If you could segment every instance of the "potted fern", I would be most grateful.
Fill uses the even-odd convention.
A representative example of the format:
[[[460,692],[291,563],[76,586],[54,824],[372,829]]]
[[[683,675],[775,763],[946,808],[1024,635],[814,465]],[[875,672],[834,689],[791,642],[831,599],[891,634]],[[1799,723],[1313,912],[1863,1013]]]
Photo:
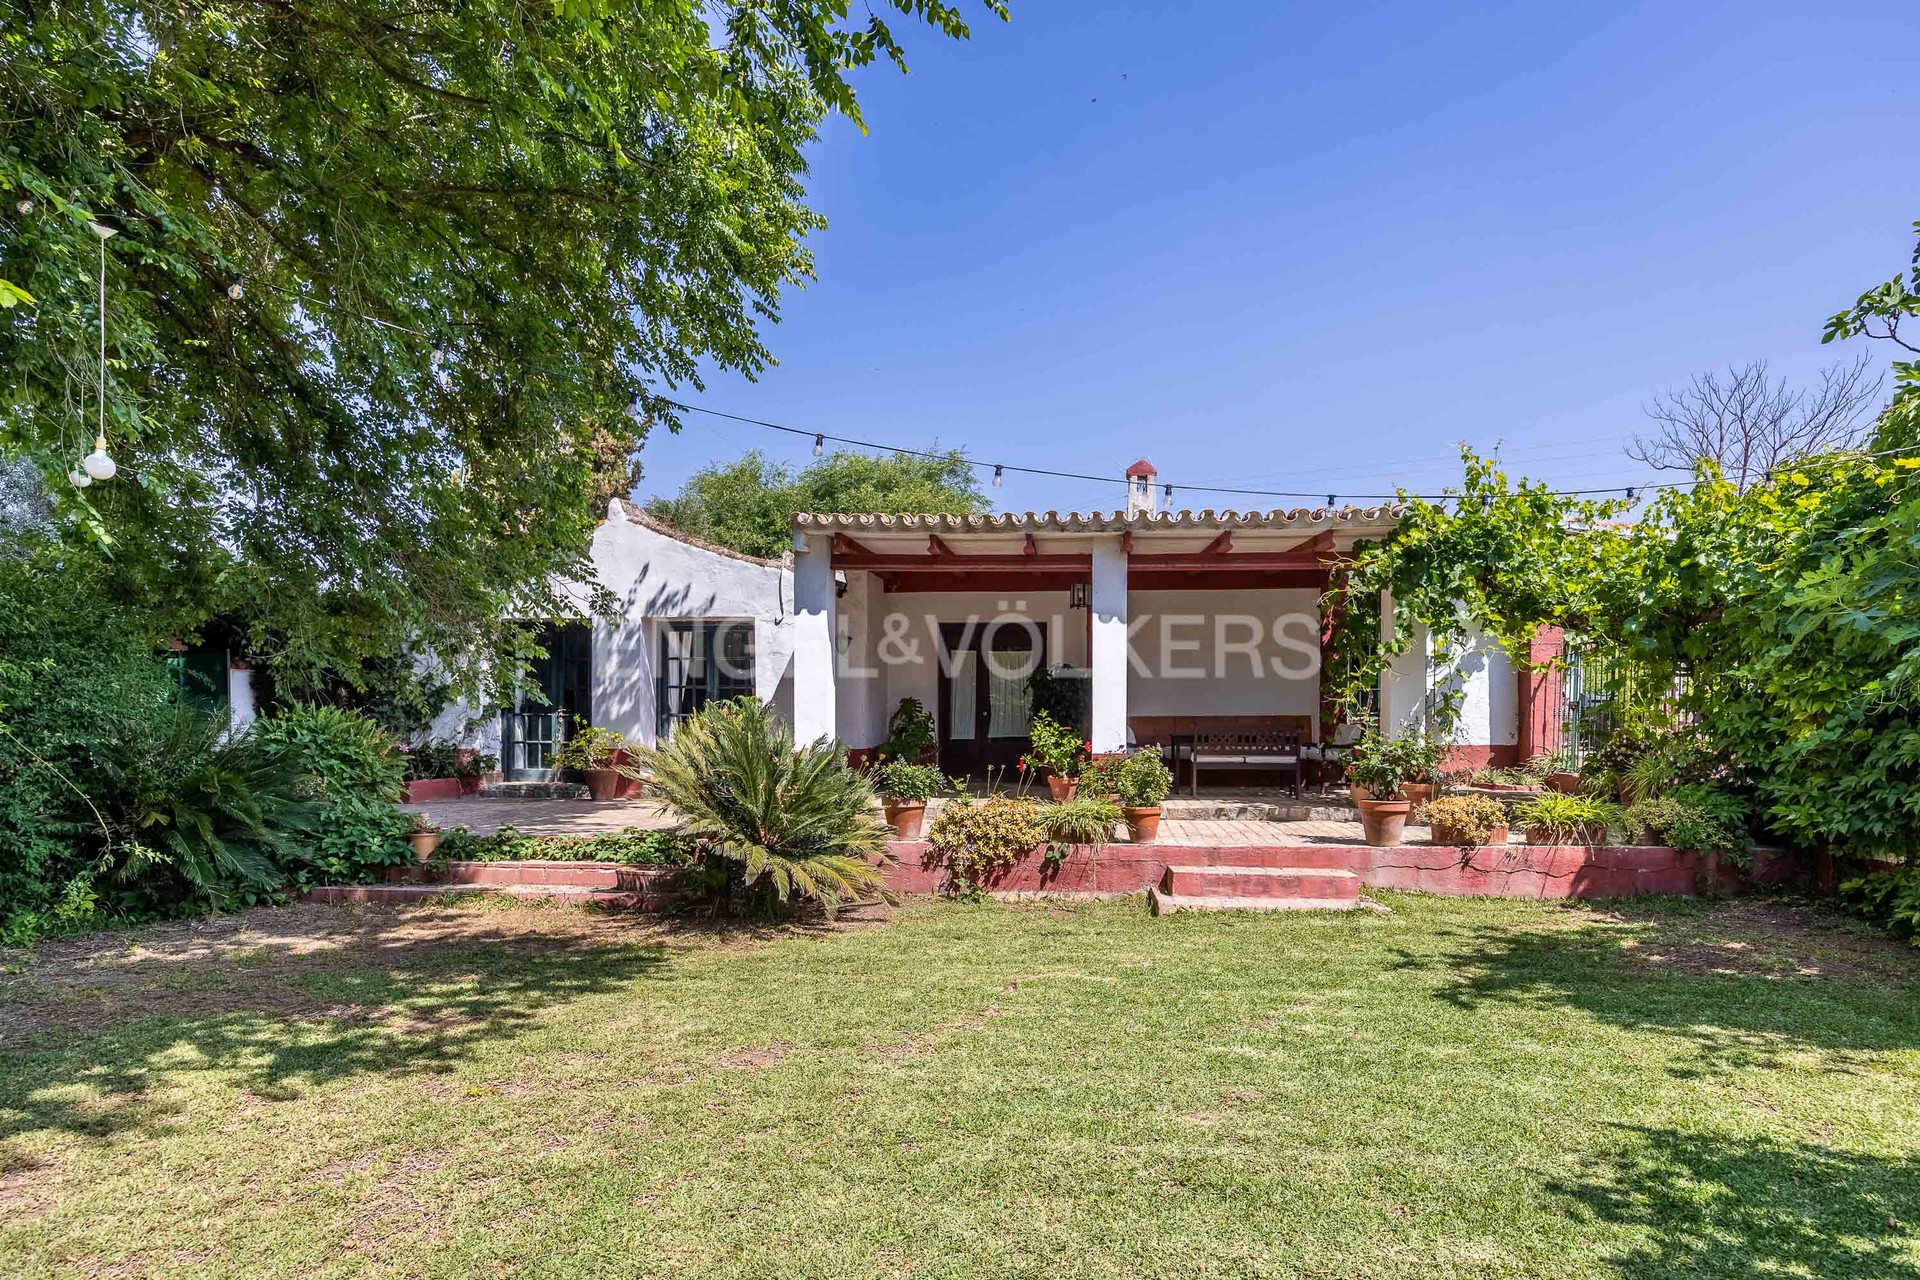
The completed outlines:
[[[1162,804],[1172,787],[1172,775],[1157,751],[1144,750],[1134,752],[1111,766],[1109,775],[1120,804],[1131,842],[1152,843],[1156,838],[1162,814]]]
[[[905,841],[920,839],[928,801],[947,785],[947,780],[935,766],[914,763],[902,756],[889,761],[875,773],[876,788],[881,798],[884,813],[897,839]]]
[[[557,768],[577,770],[583,775],[591,798],[597,802],[616,799],[622,772],[615,763],[618,754],[628,749],[627,740],[619,732],[594,726],[582,726],[567,740],[556,754],[554,763]]]

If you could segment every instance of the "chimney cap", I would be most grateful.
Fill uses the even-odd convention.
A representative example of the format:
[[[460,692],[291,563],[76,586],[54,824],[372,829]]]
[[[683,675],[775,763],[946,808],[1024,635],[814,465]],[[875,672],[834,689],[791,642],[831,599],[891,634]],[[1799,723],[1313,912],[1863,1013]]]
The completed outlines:
[[[1130,478],[1145,476],[1157,476],[1157,470],[1151,462],[1143,458],[1136,461],[1126,469],[1124,474]]]

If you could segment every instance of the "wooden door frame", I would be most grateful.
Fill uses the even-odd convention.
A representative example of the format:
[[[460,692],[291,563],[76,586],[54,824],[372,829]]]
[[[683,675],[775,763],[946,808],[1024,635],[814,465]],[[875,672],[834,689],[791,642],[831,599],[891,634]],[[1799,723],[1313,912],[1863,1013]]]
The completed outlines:
[[[1017,622],[1002,622],[997,628],[989,624],[959,622],[938,624],[940,651],[937,655],[937,745],[942,767],[954,772],[969,772],[1001,765],[1011,767],[1031,745],[1026,736],[991,739],[986,735],[989,722],[989,689],[984,640],[1016,635],[1032,641],[1037,648],[1038,662],[1043,667],[1048,660],[1051,639],[1046,621],[1025,618]],[[951,666],[955,652],[976,652],[975,708],[974,737],[957,740],[951,737]],[[955,741],[963,743],[971,759],[963,761],[952,759]],[[1022,650],[995,647],[998,652],[1035,652],[1033,648]],[[954,647],[964,640],[965,649]]]

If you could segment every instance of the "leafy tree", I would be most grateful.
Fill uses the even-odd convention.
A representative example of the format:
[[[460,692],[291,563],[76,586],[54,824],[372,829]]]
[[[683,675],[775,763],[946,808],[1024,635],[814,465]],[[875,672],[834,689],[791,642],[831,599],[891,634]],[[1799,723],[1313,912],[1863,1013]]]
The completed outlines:
[[[900,453],[882,457],[838,451],[816,461],[797,473],[753,450],[734,463],[708,467],[692,476],[674,498],[655,498],[646,505],[649,513],[690,533],[751,555],[776,556],[791,546],[789,519],[796,512],[971,514],[987,508],[972,465],[957,451],[926,457]]]
[[[759,326],[778,317],[781,292],[812,273],[804,237],[823,223],[803,202],[804,150],[829,110],[860,119],[848,72],[883,56],[905,67],[900,41],[878,16],[852,26],[841,0],[506,3],[423,6],[391,0],[24,1],[0,29],[0,246],[0,451],[31,457],[57,492],[69,535],[111,551],[114,573],[143,590],[177,634],[218,613],[250,621],[268,658],[296,681],[420,639],[445,656],[473,650],[506,611],[540,613],[544,582],[584,568],[596,483],[653,422],[676,423],[661,392],[712,367],[755,374],[771,360]],[[76,492],[63,478],[88,442],[102,391],[121,480]],[[89,220],[108,225],[108,369],[96,391],[98,254]],[[944,0],[889,0],[886,7],[961,39],[968,28]]]

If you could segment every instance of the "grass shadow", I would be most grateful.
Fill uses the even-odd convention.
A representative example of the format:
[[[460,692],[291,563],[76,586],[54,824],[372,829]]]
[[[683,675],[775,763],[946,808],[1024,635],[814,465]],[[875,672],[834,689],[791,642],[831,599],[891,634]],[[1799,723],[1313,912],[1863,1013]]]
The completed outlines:
[[[1910,1280],[1918,1273],[1915,1226],[1920,1223],[1920,1161],[1839,1151],[1816,1145],[1622,1126],[1623,1145],[1577,1178],[1548,1185],[1576,1219],[1629,1229],[1640,1241],[1608,1259],[1620,1275],[1642,1280],[1694,1280],[1708,1276],[1800,1275],[1868,1280]]]
[[[1439,951],[1399,951],[1395,968],[1445,973],[1435,997],[1466,1009],[1497,1003],[1571,1006],[1622,1029],[1663,1033],[1686,1041],[1698,1051],[1674,1071],[1682,1076],[1776,1066],[1809,1049],[1826,1053],[1825,1068],[1845,1071],[1859,1065],[1857,1055],[1920,1047],[1920,954],[1840,920],[1812,905],[1760,900],[1727,902],[1626,902],[1570,905],[1538,927],[1498,924],[1443,931]]]
[[[0,1137],[49,1128],[99,1139],[164,1124],[179,1106],[161,1096],[174,1074],[218,1067],[240,1088],[267,1099],[290,1097],[316,1085],[364,1074],[399,1075],[444,1073],[482,1044],[516,1036],[545,1009],[665,971],[674,951],[671,929],[580,917],[585,913],[521,908],[505,913],[443,908],[412,911],[300,908],[157,930],[143,937],[91,939],[56,950],[0,1002]]]

